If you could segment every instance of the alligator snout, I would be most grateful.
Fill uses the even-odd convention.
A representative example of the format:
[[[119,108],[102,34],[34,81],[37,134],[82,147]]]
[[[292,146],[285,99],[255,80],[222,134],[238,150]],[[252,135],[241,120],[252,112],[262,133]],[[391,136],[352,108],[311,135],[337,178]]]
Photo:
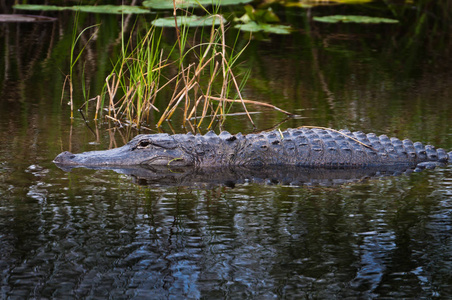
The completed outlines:
[[[68,151],[64,151],[66,152],[63,152],[56,157],[55,158],[53,161],[54,163],[67,164],[68,162],[68,161],[72,160],[75,156],[74,154]]]

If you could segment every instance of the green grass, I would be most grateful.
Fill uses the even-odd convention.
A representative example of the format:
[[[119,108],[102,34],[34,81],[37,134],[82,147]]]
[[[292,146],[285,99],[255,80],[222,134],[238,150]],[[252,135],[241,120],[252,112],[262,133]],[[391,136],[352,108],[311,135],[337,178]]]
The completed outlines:
[[[93,99],[97,99],[94,119],[103,116],[121,125],[143,128],[154,125],[159,128],[166,121],[178,121],[184,126],[200,127],[209,118],[207,129],[211,129],[215,122],[222,124],[231,111],[232,106],[239,103],[253,125],[253,121],[247,109],[247,104],[273,106],[263,103],[243,99],[241,92],[250,73],[236,74],[235,69],[245,48],[236,51],[237,38],[232,48],[227,45],[224,19],[218,12],[220,6],[214,6],[214,13],[207,14],[213,20],[211,25],[195,29],[191,28],[189,23],[177,24],[175,29],[163,29],[152,26],[141,31],[137,29],[131,32],[137,32],[136,36],[131,34],[128,38],[122,35],[122,50],[118,58],[114,61],[112,71],[107,77],[103,88],[99,95]],[[84,49],[75,56],[75,47],[81,35],[92,26],[86,28],[78,34],[76,26],[74,27],[69,80],[71,100],[71,118],[73,109],[72,92],[72,72]],[[176,30],[177,39],[173,46],[162,43],[163,30]],[[189,16],[188,11],[183,11],[185,17]],[[104,107],[108,108],[106,113],[102,112]],[[171,97],[164,98],[170,93]]]

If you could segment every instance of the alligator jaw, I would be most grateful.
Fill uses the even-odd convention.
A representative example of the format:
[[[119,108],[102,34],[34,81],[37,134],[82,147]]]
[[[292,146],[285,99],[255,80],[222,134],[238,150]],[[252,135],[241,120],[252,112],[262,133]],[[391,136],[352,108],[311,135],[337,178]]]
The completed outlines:
[[[72,167],[90,167],[124,165],[139,165],[143,161],[149,159],[142,151],[132,151],[129,145],[124,145],[124,146],[108,150],[94,151],[85,152],[76,154],[66,151],[58,155],[53,161],[53,162],[59,166]]]
[[[64,170],[69,170],[78,167],[98,168],[128,166],[151,165],[180,166],[191,165],[192,161],[180,151],[177,149],[137,149],[128,144],[121,147],[108,150],[98,151],[93,151],[76,154],[66,151],[56,156],[53,162],[60,168]]]
[[[110,150],[86,152],[78,154],[74,154],[70,152],[66,151],[58,155],[53,161],[53,162],[59,166],[73,167],[78,166],[84,166],[88,167],[93,166],[104,166],[120,164],[124,164],[127,159],[128,158],[118,154],[120,154],[119,148]]]

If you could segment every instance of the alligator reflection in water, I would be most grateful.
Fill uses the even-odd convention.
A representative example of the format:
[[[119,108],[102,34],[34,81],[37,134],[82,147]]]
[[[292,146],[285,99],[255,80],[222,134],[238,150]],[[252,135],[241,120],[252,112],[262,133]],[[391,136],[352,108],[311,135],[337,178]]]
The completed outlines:
[[[335,186],[383,177],[407,174],[420,171],[422,168],[410,168],[399,166],[386,166],[342,169],[310,168],[290,166],[266,168],[244,167],[205,168],[189,167],[179,167],[171,168],[164,166],[153,166],[105,167],[92,168],[98,170],[113,170],[118,173],[127,175],[131,177],[134,183],[141,185],[160,186],[191,186],[196,187],[217,186],[221,185],[230,187],[234,187],[237,184],[253,183],[267,185],[316,186]],[[63,171],[70,171],[71,168],[59,166]]]

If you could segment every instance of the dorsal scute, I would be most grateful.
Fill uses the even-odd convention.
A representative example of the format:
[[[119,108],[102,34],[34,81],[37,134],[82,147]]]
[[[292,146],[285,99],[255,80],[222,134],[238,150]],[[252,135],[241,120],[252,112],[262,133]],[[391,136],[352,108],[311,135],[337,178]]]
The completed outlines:
[[[223,139],[227,139],[231,137],[233,135],[231,134],[227,131],[222,131],[219,135],[220,138]]]
[[[210,138],[214,137],[218,137],[216,133],[212,130],[211,130],[205,134],[204,137]]]

